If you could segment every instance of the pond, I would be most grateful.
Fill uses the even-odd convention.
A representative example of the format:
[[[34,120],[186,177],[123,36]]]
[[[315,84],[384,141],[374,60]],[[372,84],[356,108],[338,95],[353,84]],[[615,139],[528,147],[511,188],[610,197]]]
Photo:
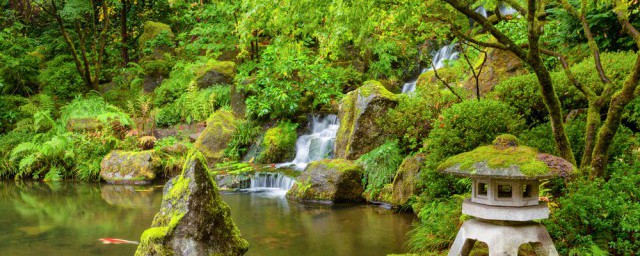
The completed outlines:
[[[0,181],[0,255],[133,255],[137,245],[126,244],[118,245],[103,245],[98,238],[115,238],[138,241],[141,234],[149,226],[161,203],[162,185],[140,186],[125,186],[78,183],[28,183]],[[260,190],[247,192],[222,192],[222,197],[230,206],[233,219],[238,226],[244,238],[250,242],[250,248],[246,255],[383,255],[402,252],[406,234],[410,230],[414,217],[409,214],[400,214],[372,205],[307,205],[285,200],[282,191]]]

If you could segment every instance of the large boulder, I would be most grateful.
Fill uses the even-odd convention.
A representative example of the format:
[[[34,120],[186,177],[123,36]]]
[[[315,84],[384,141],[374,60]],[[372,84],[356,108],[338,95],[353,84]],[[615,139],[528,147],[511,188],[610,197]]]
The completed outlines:
[[[523,63],[516,55],[509,51],[498,49],[487,49],[486,59],[482,53],[478,63],[475,68],[476,72],[481,71],[478,79],[478,83],[480,91],[480,95],[484,95],[492,90],[499,83],[506,80],[511,77],[522,75],[528,73]],[[472,76],[465,82],[464,86],[476,95],[476,79]]]
[[[381,119],[388,110],[397,106],[398,102],[397,95],[390,92],[380,83],[376,81],[367,81],[361,87],[354,91],[350,92],[341,100],[339,110],[340,127],[337,133],[335,147],[335,157],[353,160],[383,144],[386,140],[386,136],[379,124],[385,121]]]
[[[215,85],[227,85],[232,84],[235,76],[235,63],[230,61],[224,61],[220,62],[214,61],[210,61],[195,71],[196,79],[196,83],[199,88],[206,88]]]
[[[267,131],[262,139],[260,146],[261,150],[256,160],[260,163],[278,163],[290,161],[295,157],[296,142],[297,140],[296,125],[288,122],[282,122],[277,125],[267,130]]]
[[[197,139],[194,145],[196,149],[203,153],[207,160],[210,166],[212,166],[223,158],[223,152],[224,150],[230,142],[233,135],[237,129],[238,122],[231,111],[223,109],[217,111],[209,117],[206,128],[205,128]]]
[[[425,160],[424,155],[420,154],[405,159],[400,166],[393,181],[391,199],[391,203],[395,205],[405,205],[411,197],[418,194],[419,174]]]
[[[323,160],[310,163],[305,169],[303,173],[296,178],[296,182],[287,194],[287,198],[303,201],[313,201],[337,203],[346,202],[358,202],[363,201],[362,194],[364,190],[362,184],[362,179],[363,171],[361,167],[350,161],[342,159],[332,159],[330,160]]]
[[[152,160],[153,150],[137,152],[131,152],[116,150],[114,150],[104,157],[101,163],[100,177],[109,183],[114,184],[148,184],[156,178],[156,174],[153,167]]]
[[[230,256],[243,255],[248,249],[248,242],[240,236],[240,232],[232,220],[229,207],[222,199],[215,183],[207,170],[203,157],[196,151],[189,159],[181,175],[170,180],[163,189],[163,198],[160,210],[154,218],[151,227],[142,234],[140,244],[137,249],[135,256],[148,255],[226,255]]]
[[[138,39],[138,46],[142,56],[139,62],[144,71],[143,89],[147,92],[151,92],[161,84],[165,78],[167,78],[175,62],[169,56],[174,53],[174,43],[175,35],[173,34],[169,25],[158,22],[148,21],[144,23],[143,32]]]

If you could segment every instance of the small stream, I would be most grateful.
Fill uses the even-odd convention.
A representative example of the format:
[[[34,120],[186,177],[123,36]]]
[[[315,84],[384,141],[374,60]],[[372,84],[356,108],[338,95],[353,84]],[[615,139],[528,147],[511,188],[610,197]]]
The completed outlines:
[[[126,186],[80,183],[59,183],[55,184],[0,181],[0,234],[0,255],[133,255],[137,245],[103,245],[98,239],[107,237],[138,241],[141,234],[149,226],[161,203],[162,184],[147,186]],[[363,205],[336,205],[332,206],[306,205],[286,200],[282,195],[265,190],[248,192],[221,192],[223,198],[230,207],[233,219],[238,226],[244,238],[250,242],[250,248],[246,255],[383,255],[402,252],[406,233],[410,230],[414,217],[410,214],[397,214],[379,207]]]

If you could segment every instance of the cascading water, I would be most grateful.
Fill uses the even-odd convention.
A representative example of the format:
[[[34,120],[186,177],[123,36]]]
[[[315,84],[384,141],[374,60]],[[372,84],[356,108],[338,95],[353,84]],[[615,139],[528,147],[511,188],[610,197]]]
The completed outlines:
[[[274,172],[273,173],[269,172],[260,172],[254,174],[251,178],[250,185],[249,189],[256,189],[275,188],[283,190],[288,190],[292,187],[294,183],[293,179],[287,176],[280,173]]]
[[[426,69],[422,69],[420,74],[421,74],[430,70],[437,70],[445,66],[448,61],[457,60],[459,53],[456,48],[457,44],[453,43],[453,44],[442,46],[434,55],[432,61],[432,66]],[[402,93],[406,94],[415,91],[416,85],[418,78],[404,84],[402,89]]]
[[[277,167],[292,167],[297,170],[303,170],[309,162],[315,161],[327,158],[331,158],[333,153],[333,148],[338,128],[339,128],[339,120],[337,116],[333,114],[324,116],[314,115],[311,121],[311,133],[300,136],[296,143],[296,157],[292,162],[280,164]]]

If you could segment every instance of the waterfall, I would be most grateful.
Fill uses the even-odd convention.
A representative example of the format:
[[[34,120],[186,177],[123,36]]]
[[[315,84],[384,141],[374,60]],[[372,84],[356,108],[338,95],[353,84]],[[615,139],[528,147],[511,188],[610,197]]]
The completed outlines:
[[[486,18],[488,17],[487,10],[483,7],[485,6],[481,6],[477,8],[476,7],[475,12],[481,15]]]
[[[420,74],[433,69],[437,70],[443,67],[447,64],[447,61],[457,60],[459,53],[456,48],[457,44],[453,42],[452,44],[441,47],[434,55],[432,59],[432,66],[426,69],[422,69]],[[402,89],[402,93],[410,93],[415,91],[416,85],[418,78],[414,79],[404,84]]]
[[[517,14],[517,10],[511,7],[503,5],[500,5],[499,8],[500,15],[504,17],[505,16],[513,16],[511,15]]]
[[[333,148],[338,128],[339,128],[339,120],[337,116],[333,114],[330,114],[325,116],[313,115],[310,123],[311,133],[309,134],[301,135],[296,142],[296,157],[292,162],[276,165],[279,167],[292,167],[297,170],[303,170],[309,162],[315,161],[332,157],[333,153]]]
[[[269,172],[258,172],[251,177],[250,186],[249,188],[254,190],[259,189],[274,188],[287,191],[292,187],[294,183],[294,179],[280,173],[274,172],[273,173]]]

